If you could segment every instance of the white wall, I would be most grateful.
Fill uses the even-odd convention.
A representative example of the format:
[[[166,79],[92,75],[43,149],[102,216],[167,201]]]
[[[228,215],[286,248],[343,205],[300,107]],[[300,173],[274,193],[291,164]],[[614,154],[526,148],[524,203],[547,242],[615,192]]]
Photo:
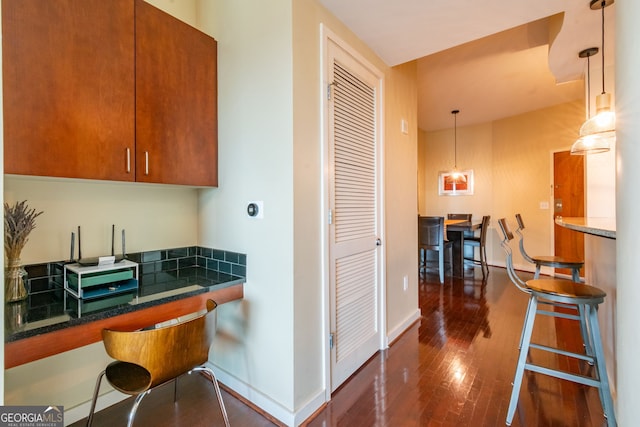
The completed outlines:
[[[37,177],[26,177],[7,175],[5,179],[4,200],[11,204],[17,201],[26,200],[30,208],[45,212],[36,219],[36,225],[21,256],[22,263],[28,264],[68,259],[70,255],[70,232],[77,232],[77,227],[81,225],[82,241],[82,255],[86,257],[108,255],[111,249],[111,233],[112,223],[116,226],[115,252],[120,249],[121,236],[119,230],[126,229],[126,250],[129,252],[194,245],[197,241],[197,190],[185,187],[81,180],[67,180]],[[77,236],[75,254],[78,255]]]
[[[247,253],[247,277],[243,301],[220,306],[218,314],[218,338],[213,346],[212,362],[220,369],[219,379],[280,418],[286,418],[294,412],[293,381],[293,258],[293,114],[291,1],[268,2],[241,2],[215,1],[200,3],[200,20],[203,30],[218,39],[219,188],[200,192],[200,226],[201,243]],[[264,201],[264,219],[253,219],[246,216],[246,204],[252,200]]]
[[[325,401],[325,337],[322,332],[328,309],[323,303],[324,288],[322,259],[321,194],[325,172],[321,169],[320,112],[322,90],[320,79],[320,22],[324,24],[385,73],[385,80],[398,79],[385,106],[395,122],[401,114],[415,125],[416,102],[408,93],[415,80],[411,71],[391,71],[360,41],[314,0],[271,2],[267,5],[218,1],[213,3],[201,2],[202,26],[219,41],[219,124],[221,165],[220,188],[201,192],[200,234],[202,243],[233,249],[235,245],[247,253],[248,272],[244,301],[219,307],[218,338],[212,360],[221,372],[220,378],[250,400],[288,424],[298,424]],[[405,189],[386,210],[387,225],[398,228],[397,241],[386,249],[394,254],[394,261],[387,264],[395,286],[402,285],[402,274],[410,274],[411,288],[404,300],[388,305],[393,329],[417,310],[417,282],[414,220],[416,210],[415,187],[415,136],[401,138],[397,122],[385,136],[394,140],[385,153],[392,166],[384,172]],[[264,200],[266,216],[261,220],[248,219],[244,212],[248,200]]]
[[[615,319],[618,334],[616,343],[618,395],[617,404],[617,420],[619,426],[631,426],[636,424],[640,418],[640,405],[638,405],[638,390],[640,382],[640,365],[637,358],[640,353],[640,337],[637,314],[640,303],[640,287],[638,281],[638,265],[640,265],[640,254],[638,250],[638,236],[640,236],[640,224],[637,213],[640,209],[640,193],[638,189],[640,182],[640,169],[638,165],[640,157],[640,81],[637,76],[640,65],[640,51],[637,47],[637,24],[640,19],[640,2],[628,1],[616,2],[616,80],[617,148],[616,203],[617,237],[616,243],[617,291],[617,311]]]

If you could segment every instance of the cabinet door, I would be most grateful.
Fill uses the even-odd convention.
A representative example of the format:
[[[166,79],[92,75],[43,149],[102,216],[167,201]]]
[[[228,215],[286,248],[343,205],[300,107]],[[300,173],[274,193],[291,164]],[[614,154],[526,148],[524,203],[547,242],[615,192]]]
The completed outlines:
[[[214,39],[141,0],[136,1],[136,181],[203,186],[217,186],[217,45]]]
[[[31,175],[118,180],[134,180],[134,171],[127,172],[127,152],[134,147],[134,8],[132,0],[2,0],[2,39],[4,103],[4,155],[5,173]]]

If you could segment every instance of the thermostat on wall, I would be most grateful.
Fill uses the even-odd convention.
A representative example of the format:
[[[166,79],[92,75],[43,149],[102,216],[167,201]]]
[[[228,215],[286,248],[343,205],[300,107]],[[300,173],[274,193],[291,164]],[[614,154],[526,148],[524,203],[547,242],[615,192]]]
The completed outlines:
[[[259,219],[263,218],[263,202],[261,201],[253,201],[248,203],[247,208],[247,213],[249,217]]]

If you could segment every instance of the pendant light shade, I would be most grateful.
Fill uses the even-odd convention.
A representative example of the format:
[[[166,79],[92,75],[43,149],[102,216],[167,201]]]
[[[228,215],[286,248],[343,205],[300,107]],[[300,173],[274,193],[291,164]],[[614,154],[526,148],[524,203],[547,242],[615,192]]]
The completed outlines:
[[[459,110],[452,110],[451,112],[454,116],[454,169],[450,173],[451,178],[453,184],[459,184],[466,183],[467,180],[464,174],[463,174],[457,170],[457,115],[459,112]]]
[[[602,23],[602,93],[596,97],[596,115],[588,118],[580,128],[580,137],[573,145],[571,149],[571,154],[591,154],[607,152],[614,143],[616,139],[615,126],[615,114],[611,106],[611,95],[605,92],[605,76],[604,71],[605,67],[604,46],[605,41],[604,32],[604,8],[609,5],[614,3],[614,0],[591,0],[590,4],[590,8],[594,10],[601,9]],[[589,76],[589,57],[598,52],[597,48],[589,48],[580,52],[579,57],[587,57],[588,63],[587,75]],[[590,92],[590,80],[588,80],[588,93]],[[590,104],[590,93],[588,95],[587,103]]]

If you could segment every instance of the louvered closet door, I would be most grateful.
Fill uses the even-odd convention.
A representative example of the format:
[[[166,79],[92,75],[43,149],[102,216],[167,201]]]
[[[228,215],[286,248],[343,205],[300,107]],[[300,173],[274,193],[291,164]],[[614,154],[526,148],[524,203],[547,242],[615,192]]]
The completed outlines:
[[[380,347],[378,286],[379,282],[379,252],[377,244],[378,228],[377,164],[376,157],[377,125],[376,120],[377,96],[376,92],[377,78],[335,45],[331,63],[333,68],[329,107],[330,163],[330,190],[331,218],[330,231],[331,293],[333,346],[331,355],[332,361],[332,391],[368,360]]]

